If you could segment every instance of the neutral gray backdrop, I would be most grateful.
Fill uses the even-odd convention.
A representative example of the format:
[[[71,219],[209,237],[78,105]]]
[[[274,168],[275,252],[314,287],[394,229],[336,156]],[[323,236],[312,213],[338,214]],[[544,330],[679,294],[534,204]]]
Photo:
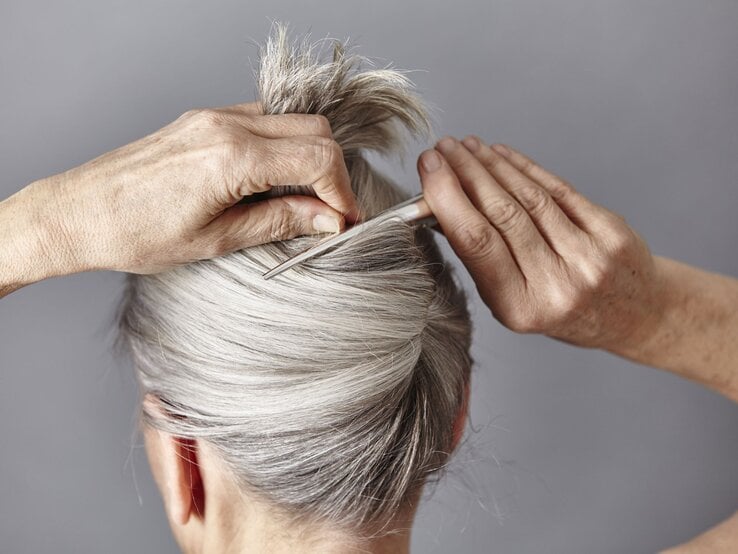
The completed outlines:
[[[273,19],[291,22],[295,31],[352,39],[362,53],[409,70],[423,95],[437,106],[438,133],[472,133],[518,146],[571,181],[588,196],[625,216],[657,252],[719,272],[738,276],[738,66],[738,1],[486,1],[438,3],[405,0],[353,2],[48,1],[2,0],[0,14],[0,198],[35,180],[64,170],[156,130],[190,108],[235,103],[253,98],[254,43],[263,40]],[[738,408],[722,397],[667,374],[635,365],[601,352],[581,350],[541,337],[518,336],[502,328],[474,297],[476,336],[472,417],[476,429],[458,462],[419,514],[413,545],[417,553],[648,553],[684,540],[731,514],[738,506]],[[138,438],[132,438],[135,391],[131,370],[110,355],[109,322],[122,284],[120,274],[98,272],[38,283],[0,301],[0,553],[176,553]],[[392,170],[411,187],[419,187],[413,173],[417,145],[404,168]]]

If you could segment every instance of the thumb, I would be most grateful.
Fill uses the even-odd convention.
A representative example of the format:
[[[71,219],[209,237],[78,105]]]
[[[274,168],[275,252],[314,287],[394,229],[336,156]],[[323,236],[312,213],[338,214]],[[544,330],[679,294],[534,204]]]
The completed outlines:
[[[244,248],[274,241],[290,239],[298,236],[330,232],[338,232],[344,228],[344,220],[343,216],[318,198],[302,195],[288,195],[230,207],[208,225],[208,234],[214,238],[222,254]]]

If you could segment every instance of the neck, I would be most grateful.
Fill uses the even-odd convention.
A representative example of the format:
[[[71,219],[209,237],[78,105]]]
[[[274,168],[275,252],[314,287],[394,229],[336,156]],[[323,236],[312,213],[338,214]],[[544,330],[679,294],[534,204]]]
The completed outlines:
[[[408,529],[400,533],[371,539],[359,539],[352,537],[327,534],[320,536],[312,534],[290,536],[284,531],[280,534],[251,533],[247,532],[239,534],[238,540],[232,541],[219,537],[213,536],[206,538],[200,554],[314,554],[410,554],[410,533]]]
[[[199,442],[199,473],[202,477],[202,499],[184,525],[173,525],[172,530],[183,552],[189,554],[409,554],[411,529],[422,489],[416,491],[391,522],[370,537],[323,523],[296,521],[256,495],[234,485],[235,480],[205,442]]]
[[[201,522],[198,545],[182,549],[189,554],[343,554],[409,554],[411,533],[412,517],[398,518],[389,528],[395,530],[390,533],[366,538],[322,526],[290,524],[259,502],[247,500],[236,509],[233,504],[225,504],[218,508],[210,506]]]

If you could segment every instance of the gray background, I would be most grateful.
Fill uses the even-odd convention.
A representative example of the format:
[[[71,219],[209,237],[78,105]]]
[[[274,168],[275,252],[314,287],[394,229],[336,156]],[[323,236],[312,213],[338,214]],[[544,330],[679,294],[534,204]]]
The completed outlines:
[[[253,98],[252,61],[272,19],[290,21],[296,31],[353,39],[365,54],[410,70],[423,95],[437,106],[438,133],[472,133],[516,145],[571,181],[588,196],[625,216],[658,253],[736,276],[738,148],[738,3],[734,1],[488,1],[435,3],[403,0],[360,2],[197,2],[193,1],[51,2],[4,0],[0,6],[0,197],[6,197],[33,180],[62,171],[156,130],[189,108],[240,102]],[[415,552],[588,553],[646,553],[678,543],[729,515],[738,505],[738,409],[728,401],[681,379],[598,352],[577,349],[540,337],[516,335],[499,326],[475,298],[476,366],[472,408],[475,429],[455,466],[420,513],[414,537]],[[137,437],[131,449],[135,389],[130,369],[110,356],[109,322],[121,284],[121,275],[97,272],[34,284],[0,301],[0,551],[4,553],[176,552]],[[412,185],[416,146],[404,169],[393,170]]]

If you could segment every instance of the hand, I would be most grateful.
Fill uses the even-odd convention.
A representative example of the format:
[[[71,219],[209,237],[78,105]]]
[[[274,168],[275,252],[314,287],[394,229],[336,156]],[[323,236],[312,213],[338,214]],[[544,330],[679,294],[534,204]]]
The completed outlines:
[[[344,217],[353,222],[357,209],[339,144],[333,140],[327,119],[314,115],[260,115],[257,104],[242,104],[219,109],[190,110],[169,125],[144,138],[103,155],[63,174],[34,183],[23,193],[50,207],[37,220],[43,221],[48,253],[65,252],[74,271],[109,269],[138,273],[151,273],[196,260],[214,257],[248,246],[313,233],[337,231],[344,226]],[[302,195],[291,195],[250,203],[238,203],[243,197],[287,184],[312,185],[320,199]]]
[[[468,269],[482,298],[499,321],[514,331],[545,334],[580,346],[608,348],[655,325],[660,303],[658,272],[647,245],[621,217],[589,201],[561,179],[543,169],[522,154],[502,145],[490,147],[471,135],[461,142],[451,137],[442,139],[434,149],[421,154],[418,166],[425,197],[451,246]]]

